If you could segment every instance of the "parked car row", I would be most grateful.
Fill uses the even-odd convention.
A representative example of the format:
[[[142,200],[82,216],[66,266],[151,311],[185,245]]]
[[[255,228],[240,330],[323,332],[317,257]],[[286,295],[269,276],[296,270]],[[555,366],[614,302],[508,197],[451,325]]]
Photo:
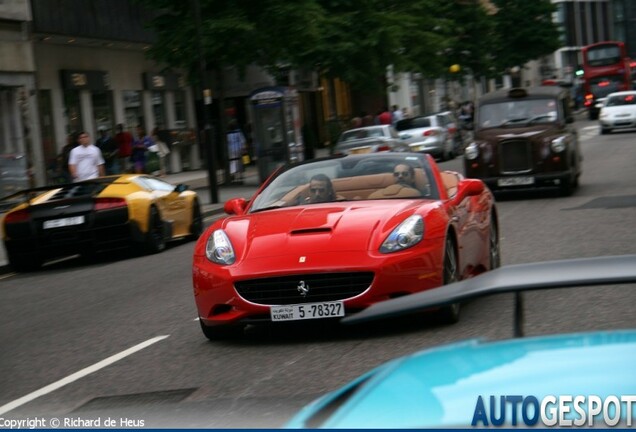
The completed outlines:
[[[427,153],[442,161],[448,160],[463,153],[465,137],[460,122],[451,111],[445,111],[424,115],[411,117],[398,121],[394,127],[390,125],[376,125],[353,129],[343,132],[337,142],[335,148],[336,153],[349,154],[358,154],[389,151],[398,152],[404,152]]]
[[[416,116],[398,121],[395,126],[400,135],[401,139],[409,144],[410,151],[428,153],[443,161],[453,158],[458,155],[463,154],[464,148],[464,135],[459,121],[451,111],[447,111],[421,116]]]

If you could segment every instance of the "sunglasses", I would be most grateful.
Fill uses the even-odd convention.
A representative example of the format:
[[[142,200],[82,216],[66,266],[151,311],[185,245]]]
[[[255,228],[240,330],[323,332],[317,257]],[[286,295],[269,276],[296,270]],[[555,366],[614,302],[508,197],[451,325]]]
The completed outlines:
[[[310,188],[310,192],[313,193],[322,193],[326,192],[326,188]]]
[[[393,173],[394,177],[407,177],[411,174],[407,171],[398,171],[400,172],[395,172]]]

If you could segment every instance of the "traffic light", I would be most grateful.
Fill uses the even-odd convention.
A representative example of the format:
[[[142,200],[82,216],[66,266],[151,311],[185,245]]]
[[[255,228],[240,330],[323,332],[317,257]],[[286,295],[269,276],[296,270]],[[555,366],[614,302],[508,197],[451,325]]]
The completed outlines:
[[[584,74],[583,67],[580,65],[578,65],[576,69],[575,74],[578,77],[582,77]]]

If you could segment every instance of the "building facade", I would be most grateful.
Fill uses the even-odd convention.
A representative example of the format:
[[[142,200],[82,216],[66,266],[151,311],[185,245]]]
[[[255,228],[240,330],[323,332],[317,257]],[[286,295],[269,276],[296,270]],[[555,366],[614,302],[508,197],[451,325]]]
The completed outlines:
[[[129,0],[62,0],[54,2],[43,0],[9,0],[0,3],[0,160],[2,172],[9,172],[19,165],[23,167],[29,180],[21,187],[38,186],[51,182],[60,168],[58,157],[70,134],[85,130],[95,139],[102,127],[114,134],[116,125],[121,123],[135,135],[136,125],[143,125],[148,132],[157,127],[173,131],[172,150],[169,156],[168,169],[173,172],[199,168],[201,160],[193,131],[196,127],[195,103],[192,91],[178,71],[168,71],[146,58],[145,52],[154,38],[144,25],[150,14]],[[0,183],[1,195],[6,194]]]
[[[156,127],[169,130],[194,129],[196,120],[192,93],[179,71],[166,71],[145,57],[145,51],[153,41],[153,35],[143,24],[151,15],[135,3],[125,0],[92,1],[66,0],[59,2],[32,0],[33,23],[31,36],[36,70],[42,145],[46,170],[51,170],[62,147],[66,144],[68,135],[82,130],[89,132],[93,138],[98,137],[98,129],[104,128],[113,134],[118,123],[135,135],[137,125],[142,125],[148,133]],[[182,141],[174,145],[169,157],[168,170],[178,172],[185,168],[199,168],[199,159],[194,140]],[[68,11],[73,11],[69,20]]]
[[[30,5],[26,0],[9,0],[0,3],[0,173],[15,173],[19,169],[23,169],[25,181],[21,186],[40,184],[45,180],[44,171],[37,168],[43,165],[43,153],[40,145],[41,139],[37,107],[36,70],[34,55],[30,40],[29,25],[32,20]],[[0,180],[2,184],[8,175],[2,174]],[[3,191],[11,191],[0,184]]]

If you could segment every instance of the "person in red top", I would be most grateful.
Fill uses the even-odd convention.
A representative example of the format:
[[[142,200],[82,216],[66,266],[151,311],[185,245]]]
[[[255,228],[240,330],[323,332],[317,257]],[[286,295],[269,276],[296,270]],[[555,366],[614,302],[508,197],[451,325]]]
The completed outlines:
[[[114,138],[116,143],[118,147],[118,154],[120,165],[121,172],[125,173],[130,172],[131,168],[130,158],[132,151],[132,147],[134,140],[132,134],[124,129],[124,125],[121,123],[117,125],[117,132]]]
[[[392,115],[390,111],[389,111],[387,107],[384,107],[382,111],[378,116],[378,120],[380,124],[385,124],[389,125],[392,124]]]

